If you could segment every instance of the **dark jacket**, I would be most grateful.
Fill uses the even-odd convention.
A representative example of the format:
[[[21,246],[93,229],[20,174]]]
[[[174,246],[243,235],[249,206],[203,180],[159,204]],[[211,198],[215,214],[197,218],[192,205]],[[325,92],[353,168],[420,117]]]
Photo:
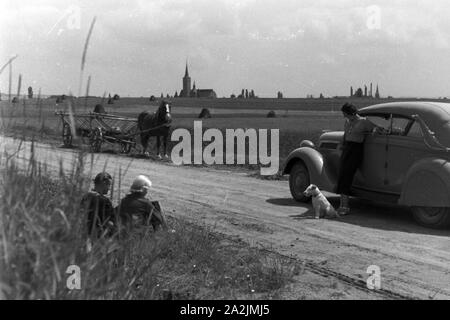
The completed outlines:
[[[116,221],[113,206],[109,198],[93,190],[84,195],[81,201],[81,207],[86,215],[87,221],[87,232],[90,237],[97,238],[104,234],[109,235],[113,233],[115,229]]]
[[[161,226],[166,229],[166,222],[163,214],[158,202],[156,201],[151,201],[143,195],[139,193],[130,193],[121,200],[117,209],[122,223],[127,227],[138,226],[147,226],[151,224],[155,230]]]

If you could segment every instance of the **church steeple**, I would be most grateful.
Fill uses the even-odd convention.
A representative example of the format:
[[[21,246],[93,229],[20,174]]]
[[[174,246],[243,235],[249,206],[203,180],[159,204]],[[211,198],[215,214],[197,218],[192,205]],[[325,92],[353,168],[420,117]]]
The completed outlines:
[[[185,75],[183,78],[183,87],[182,94],[181,96],[185,97],[189,97],[191,92],[191,78],[189,77],[188,68],[188,64],[186,59],[186,64]]]
[[[188,68],[188,63],[186,59],[186,63],[185,76],[183,77],[189,77]]]

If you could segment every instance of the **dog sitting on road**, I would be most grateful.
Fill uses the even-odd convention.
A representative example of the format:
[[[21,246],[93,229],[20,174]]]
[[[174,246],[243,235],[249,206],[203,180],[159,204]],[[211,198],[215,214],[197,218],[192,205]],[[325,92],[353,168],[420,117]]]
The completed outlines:
[[[305,196],[312,196],[312,203],[315,214],[315,218],[318,219],[325,217],[328,218],[335,218],[339,216],[337,212],[322,193],[316,185],[312,184],[303,192]]]

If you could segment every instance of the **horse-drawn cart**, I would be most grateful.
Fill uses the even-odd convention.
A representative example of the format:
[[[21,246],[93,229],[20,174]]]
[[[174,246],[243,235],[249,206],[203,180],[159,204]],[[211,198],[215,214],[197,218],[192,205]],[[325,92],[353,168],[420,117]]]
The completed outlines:
[[[63,112],[54,113],[60,117],[62,122],[62,135],[64,146],[71,146],[74,134],[81,137],[84,142],[84,138],[88,138],[91,152],[100,152],[102,144],[106,143],[113,144],[119,144],[121,148],[121,153],[129,153],[136,143],[135,138],[138,133],[137,126],[137,119],[123,117],[115,115],[94,113],[74,114]]]

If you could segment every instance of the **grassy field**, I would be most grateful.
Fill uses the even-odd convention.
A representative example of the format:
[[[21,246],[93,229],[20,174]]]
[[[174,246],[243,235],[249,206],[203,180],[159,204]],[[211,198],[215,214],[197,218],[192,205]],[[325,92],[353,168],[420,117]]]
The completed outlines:
[[[312,111],[339,111],[341,106],[346,102],[350,102],[359,108],[379,103],[399,101],[405,101],[405,99],[397,99],[391,98],[387,99],[361,98],[326,98],[322,99],[290,98],[281,99],[269,98],[245,99],[218,98],[214,99],[198,98],[200,99],[180,98],[170,98],[165,100],[171,102],[175,109],[181,109],[192,108],[198,110],[197,115],[202,108],[240,110],[267,110],[284,111],[289,110]],[[111,105],[107,105],[104,99],[98,98],[79,99],[81,108],[87,103],[88,107],[92,107],[97,103],[102,103],[110,110],[118,109],[124,112],[124,109],[134,112],[140,110],[142,105],[157,105],[161,99],[156,99],[156,101],[151,101],[147,98],[129,98],[125,97],[116,101]],[[427,99],[427,101],[438,101],[445,102],[445,100],[431,99]],[[407,101],[420,99],[407,98]]]
[[[358,108],[373,104],[397,101],[392,99],[327,99],[211,99],[188,99],[178,98],[166,100],[171,101],[173,121],[172,129],[185,128],[191,131],[195,120],[199,120],[198,115],[203,107],[211,110],[212,118],[202,120],[203,129],[216,128],[221,130],[241,128],[268,129],[280,129],[279,154],[281,164],[290,152],[299,146],[302,140],[307,139],[317,142],[319,136],[325,130],[341,130],[343,126],[343,119],[339,110],[341,105],[347,101],[354,103]],[[54,115],[55,111],[67,111],[69,99],[57,104],[55,99],[22,100],[14,105],[4,101],[0,102],[1,127],[3,132],[17,134],[26,138],[34,136],[39,139],[61,144],[62,123],[60,118]],[[155,111],[160,100],[150,101],[146,98],[122,98],[111,105],[106,104],[101,98],[79,98],[72,102],[76,113],[90,112],[97,103],[103,103],[108,113],[134,118],[142,111]],[[155,153],[155,139],[151,139],[148,150]],[[266,118],[269,110],[275,110],[276,118]],[[171,148],[178,142],[169,142],[169,155]],[[110,149],[115,147],[107,146],[101,150]],[[139,154],[140,148],[132,151]]]

